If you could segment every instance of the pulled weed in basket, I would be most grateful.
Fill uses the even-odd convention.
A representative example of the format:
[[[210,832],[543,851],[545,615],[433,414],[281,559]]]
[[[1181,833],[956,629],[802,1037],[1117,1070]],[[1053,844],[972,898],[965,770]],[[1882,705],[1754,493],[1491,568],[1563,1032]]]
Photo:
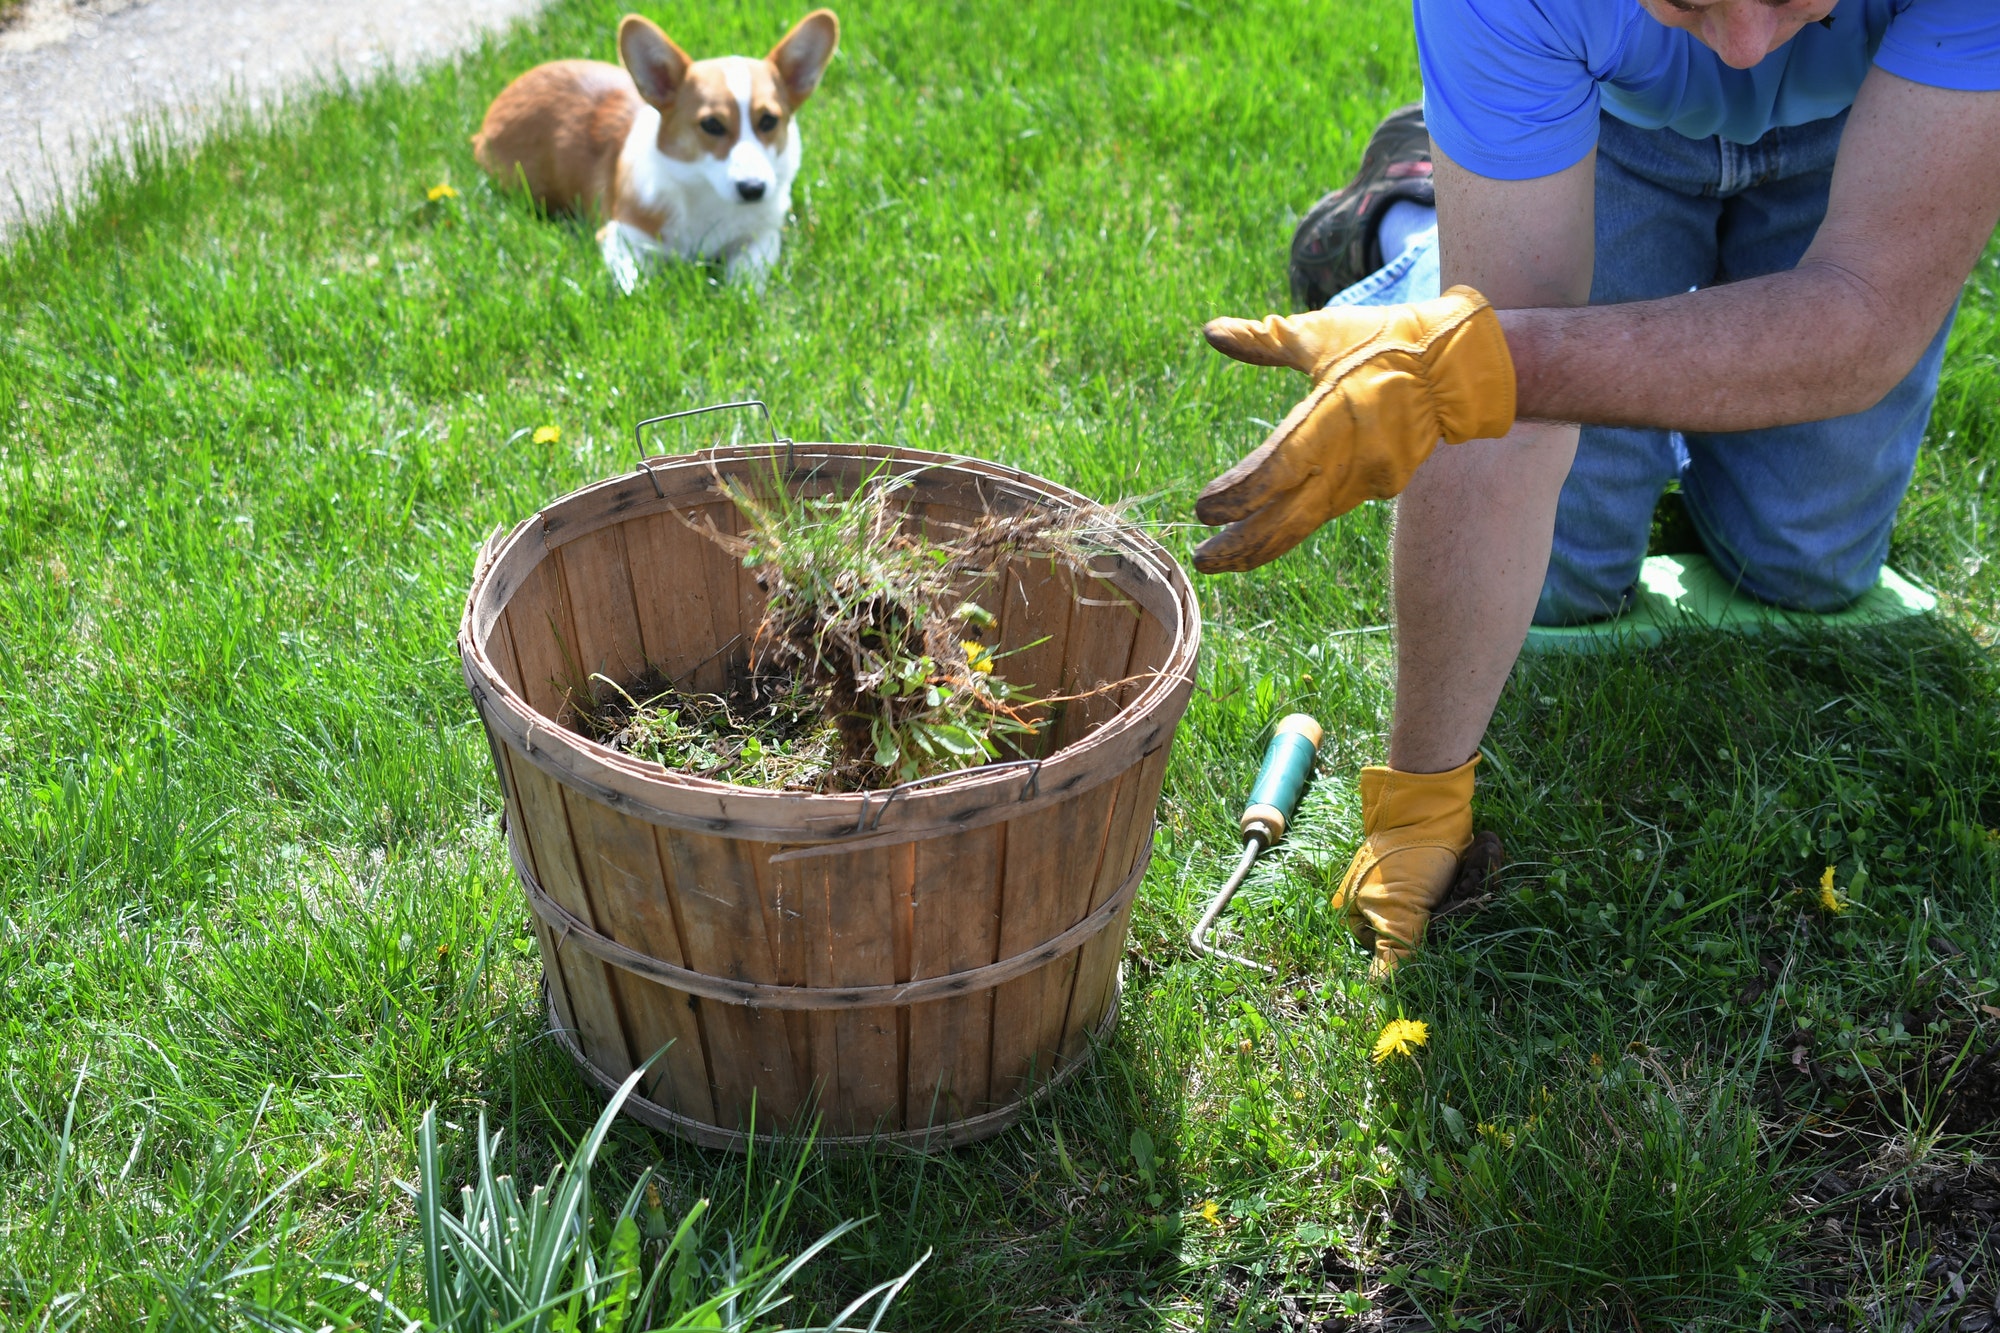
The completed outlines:
[[[894,497],[904,480],[877,474],[843,497],[815,498],[724,482],[746,523],[746,532],[701,531],[752,571],[765,598],[765,613],[750,638],[748,668],[725,697],[681,692],[656,674],[628,689],[598,677],[579,719],[600,741],[681,771],[743,784],[825,792],[861,790],[1039,753],[1036,743],[1060,698],[1034,692],[1060,683],[1008,680],[996,616],[1008,561],[1018,555],[1046,556],[1080,567],[1094,549],[1091,534],[1102,515],[1041,511],[1017,515],[986,515],[969,524],[930,523],[922,535],[909,530]]]

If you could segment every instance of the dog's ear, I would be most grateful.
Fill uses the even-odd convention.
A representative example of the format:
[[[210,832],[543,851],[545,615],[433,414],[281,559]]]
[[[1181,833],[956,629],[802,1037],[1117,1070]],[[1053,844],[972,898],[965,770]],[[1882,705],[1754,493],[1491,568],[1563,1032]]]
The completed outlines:
[[[628,14],[621,21],[618,32],[618,45],[622,61],[644,100],[663,110],[671,105],[685,80],[692,60],[656,25],[640,15]]]
[[[791,105],[795,107],[807,99],[816,88],[838,44],[839,30],[838,20],[831,10],[819,9],[802,18],[771,51],[767,59],[777,70]]]

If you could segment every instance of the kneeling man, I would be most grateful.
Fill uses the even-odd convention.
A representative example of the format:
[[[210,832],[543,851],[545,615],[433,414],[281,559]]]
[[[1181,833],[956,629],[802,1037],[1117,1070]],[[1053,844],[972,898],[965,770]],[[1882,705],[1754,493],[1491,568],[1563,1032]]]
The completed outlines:
[[[1195,552],[1202,572],[1245,570],[1272,560],[1360,501],[1400,494],[1393,549],[1398,668],[1386,766],[1363,770],[1364,835],[1336,901],[1384,971],[1417,944],[1469,845],[1475,752],[1530,624],[1575,624],[1618,614],[1637,580],[1656,499],[1674,481],[1711,560],[1743,593],[1787,609],[1837,611],[1875,584],[1935,395],[1943,348],[1960,290],[2000,218],[2000,4],[1992,0],[1414,0],[1425,102],[1391,116],[1372,140],[1357,179],[1316,206],[1293,243],[1292,286],[1310,314],[1210,323],[1209,342],[1236,359],[1304,371],[1314,386],[1263,445],[1202,492],[1198,517],[1227,527]]]

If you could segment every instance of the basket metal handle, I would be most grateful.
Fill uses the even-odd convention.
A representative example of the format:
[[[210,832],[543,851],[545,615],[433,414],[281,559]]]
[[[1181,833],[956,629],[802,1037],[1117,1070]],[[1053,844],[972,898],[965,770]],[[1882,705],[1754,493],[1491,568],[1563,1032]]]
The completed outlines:
[[[651,471],[646,465],[643,432],[646,428],[673,420],[722,411],[755,408],[763,414],[767,433],[773,446],[781,444],[785,447],[785,466],[787,473],[793,468],[793,442],[790,437],[782,437],[777,434],[770,410],[763,400],[743,400],[734,402],[713,404],[674,412],[641,420],[634,426],[635,446],[641,458],[636,469],[651,475]],[[655,478],[656,491],[659,484]]]

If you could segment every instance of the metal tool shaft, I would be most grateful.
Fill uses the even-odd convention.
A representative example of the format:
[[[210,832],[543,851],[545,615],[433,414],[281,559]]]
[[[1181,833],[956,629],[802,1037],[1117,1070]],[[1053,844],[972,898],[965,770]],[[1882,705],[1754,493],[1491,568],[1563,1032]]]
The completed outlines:
[[[1262,842],[1255,837],[1246,839],[1242,856],[1236,868],[1222,888],[1210,901],[1202,917],[1190,936],[1191,944],[1197,952],[1240,964],[1270,974],[1275,970],[1268,965],[1222,949],[1209,943],[1206,937],[1246,878],[1263,848]]]

